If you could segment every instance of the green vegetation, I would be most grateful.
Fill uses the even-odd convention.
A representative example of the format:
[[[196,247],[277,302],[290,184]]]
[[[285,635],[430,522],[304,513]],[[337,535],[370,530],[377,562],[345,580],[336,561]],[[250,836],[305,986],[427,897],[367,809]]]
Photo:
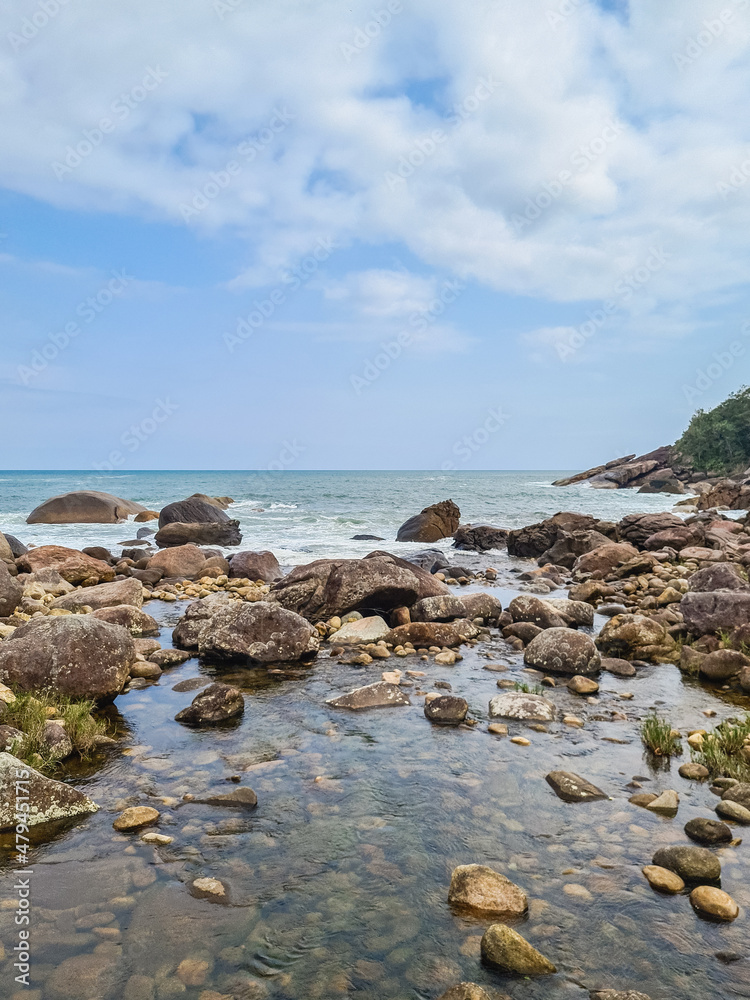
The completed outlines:
[[[515,682],[514,686],[514,690],[518,692],[540,695],[543,694],[543,689],[537,685],[531,686],[526,683],[520,682]]]
[[[750,387],[743,387],[710,411],[699,410],[693,417],[688,428],[674,447],[698,471],[717,474],[727,474],[744,471],[750,464]]]
[[[60,723],[65,730],[73,748],[73,753],[82,758],[90,756],[97,744],[98,738],[107,734],[107,724],[91,715],[96,705],[93,701],[72,699],[48,692],[37,692],[33,695],[27,692],[15,691],[16,700],[7,707],[7,711],[3,717],[3,724],[23,732],[23,739],[17,739],[10,749],[11,753],[38,770],[47,772],[55,769],[65,756],[59,747],[52,746],[45,739],[45,723],[51,719]]]
[[[744,721],[736,720],[728,720],[722,723],[711,733],[706,736],[700,750],[694,750],[692,754],[694,760],[708,768],[712,777],[725,776],[745,782],[750,781],[750,715],[746,715]]]
[[[670,722],[655,715],[646,718],[641,725],[641,739],[645,747],[653,754],[660,757],[669,757],[683,753],[679,737],[675,735]]]

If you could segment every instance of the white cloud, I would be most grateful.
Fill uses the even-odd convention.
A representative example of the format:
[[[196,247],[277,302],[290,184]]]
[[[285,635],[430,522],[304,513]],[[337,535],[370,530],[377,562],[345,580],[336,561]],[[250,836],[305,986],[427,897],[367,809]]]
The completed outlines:
[[[549,0],[482,0],[461,6],[414,0],[368,45],[347,61],[341,49],[371,17],[371,0],[351,0],[345,10],[332,0],[246,3],[221,19],[207,0],[136,0],[104,11],[91,0],[75,0],[15,52],[7,38],[0,64],[2,87],[0,180],[6,186],[66,207],[139,213],[184,225],[184,208],[202,195],[207,205],[186,223],[202,230],[229,228],[248,239],[247,263],[233,287],[272,282],[322,238],[369,243],[401,242],[429,266],[509,292],[565,301],[606,298],[628,269],[638,267],[654,245],[663,245],[674,257],[648,288],[649,306],[726,294],[750,279],[745,237],[750,223],[750,183],[723,199],[716,188],[749,153],[738,134],[745,117],[750,68],[746,59],[750,25],[747,0],[726,0],[708,11],[703,0],[631,0],[627,19],[616,18],[587,2],[554,28],[548,23]],[[419,280],[368,272],[327,292],[358,303],[362,314],[388,321],[420,297]],[[115,125],[61,181],[51,167],[98,128],[103,117]],[[140,85],[151,66],[166,76],[141,98]],[[20,30],[22,15],[5,13],[3,36]],[[704,27],[726,9],[732,12],[721,30]],[[389,183],[401,163],[408,177]],[[113,111],[124,94],[129,114]]]

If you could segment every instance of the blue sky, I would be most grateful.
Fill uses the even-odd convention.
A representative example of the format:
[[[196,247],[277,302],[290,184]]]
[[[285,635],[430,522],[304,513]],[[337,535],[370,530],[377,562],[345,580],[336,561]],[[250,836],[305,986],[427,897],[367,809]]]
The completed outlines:
[[[697,407],[708,408],[748,381],[750,142],[748,109],[749,0],[593,3],[589,0],[479,0],[460,6],[408,0],[381,3],[224,0],[136,1],[109,11],[89,0],[25,0],[3,16],[0,34],[0,291],[4,324],[0,376],[4,468],[578,468],[675,440]]]

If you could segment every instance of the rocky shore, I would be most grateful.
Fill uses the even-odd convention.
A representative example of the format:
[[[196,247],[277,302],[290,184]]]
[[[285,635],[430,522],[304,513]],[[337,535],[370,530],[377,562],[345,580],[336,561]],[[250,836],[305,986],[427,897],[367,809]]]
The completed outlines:
[[[405,724],[440,782],[440,754],[457,754],[462,740],[482,738],[489,777],[494,753],[539,754],[527,780],[543,815],[576,838],[589,828],[603,843],[588,862],[607,878],[548,865],[544,887],[517,852],[505,867],[483,837],[473,835],[442,887],[430,887],[432,904],[445,909],[444,959],[423,967],[398,954],[398,938],[362,958],[346,954],[324,992],[304,986],[310,996],[345,995],[354,982],[363,996],[401,996],[402,980],[442,1000],[481,1000],[511,994],[527,976],[610,1000],[672,996],[672,991],[641,993],[635,968],[612,966],[608,981],[592,957],[571,953],[550,926],[555,908],[595,906],[598,891],[621,901],[634,892],[628,913],[678,913],[679,927],[714,942],[742,925],[750,891],[742,828],[750,818],[750,616],[750,516],[728,516],[720,482],[701,492],[683,469],[669,467],[675,481],[692,486],[700,501],[673,513],[630,515],[615,523],[568,511],[516,531],[489,524],[465,524],[451,499],[427,507],[394,530],[394,540],[361,559],[321,559],[284,571],[271,551],[242,549],[238,522],[227,515],[232,499],[196,495],[154,511],[107,494],[85,493],[54,498],[31,513],[29,523],[136,521],[143,525],[114,552],[102,547],[29,546],[0,534],[0,829],[12,831],[16,818],[8,774],[25,765],[30,774],[30,822],[36,845],[85,832],[88,824],[106,823],[127,857],[148,850],[178,909],[250,906],[240,865],[208,865],[208,845],[230,844],[275,811],[278,785],[265,776],[295,760],[290,750],[246,761],[232,734],[262,724],[256,706],[259,691],[299,690],[299,722],[317,719],[321,740],[336,743],[350,727],[373,726],[397,745]],[[266,979],[226,938],[214,955],[195,941],[181,959],[176,942],[161,966],[138,962],[122,913],[139,913],[135,890],[145,893],[153,883],[142,873],[128,891],[76,909],[46,907],[56,921],[79,921],[58,969],[38,971],[39,1000],[73,1000],[79,976],[105,1000],[153,1000],[182,995],[208,1000],[300,995],[292,977]],[[649,488],[667,467],[668,456],[655,454],[590,471],[588,478]],[[142,728],[136,745],[117,711],[131,700],[158,716],[165,764],[132,781],[158,734]],[[313,817],[321,815],[316,794],[334,795],[341,778],[321,770],[294,798]],[[665,685],[682,685],[698,717],[683,726],[654,695]],[[213,745],[226,748],[215,772],[168,764],[174,746],[198,755]],[[120,775],[102,801],[75,780],[80,771],[105,775],[116,758]],[[404,879],[375,842],[365,860],[371,877]],[[711,959],[733,970],[743,965],[745,929],[713,948],[739,960]],[[642,767],[618,786],[613,772],[625,745],[635,745]],[[675,775],[666,769],[685,743],[690,755]],[[420,778],[396,751],[407,786]],[[432,546],[399,555],[400,540]],[[592,953],[608,947],[604,938],[590,941]],[[683,955],[684,940],[662,943]],[[397,891],[388,912],[407,903]],[[180,818],[199,807],[204,820]],[[474,803],[475,824],[488,806]],[[0,941],[8,945],[0,909]],[[506,837],[516,836],[506,815]]]

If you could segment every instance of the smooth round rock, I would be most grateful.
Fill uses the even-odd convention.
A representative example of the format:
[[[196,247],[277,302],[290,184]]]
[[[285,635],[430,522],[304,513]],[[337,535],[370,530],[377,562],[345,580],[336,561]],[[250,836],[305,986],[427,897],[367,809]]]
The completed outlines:
[[[555,966],[513,929],[504,924],[494,924],[485,933],[481,941],[481,952],[483,960],[489,964],[525,976],[552,974],[557,971]]]
[[[676,894],[682,892],[685,887],[685,882],[675,873],[668,869],[653,865],[649,866],[645,866],[642,870],[644,875],[652,887],[657,891],[669,894]]]
[[[652,863],[658,866],[667,868],[677,874],[687,883],[720,881],[721,875],[721,864],[717,856],[706,848],[681,845],[660,848],[653,856]]]
[[[710,774],[709,770],[703,765],[693,762],[682,764],[678,772],[681,777],[690,780],[702,781],[708,778]]]
[[[521,917],[528,910],[528,900],[525,892],[502,874],[487,866],[475,864],[460,866],[453,870],[448,897],[449,903],[481,913],[489,914],[507,919]]]
[[[750,825],[750,810],[736,801],[721,799],[716,807],[717,814],[731,821],[745,825]]]
[[[468,704],[465,699],[450,695],[444,695],[433,699],[425,704],[424,713],[427,719],[437,725],[450,726],[459,726],[464,720],[468,712]]]
[[[128,808],[121,813],[113,823],[114,828],[121,832],[127,832],[134,831],[153,824],[158,821],[160,814],[156,809],[149,807],[142,806]]]
[[[594,694],[599,691],[599,685],[596,681],[589,677],[585,677],[581,675],[574,675],[567,684],[567,688],[572,692],[584,696]]]
[[[688,837],[697,842],[710,845],[727,843],[733,839],[732,830],[724,823],[716,820],[699,817],[688,822],[684,828]]]
[[[719,921],[730,922],[736,919],[739,914],[739,906],[727,893],[715,887],[702,885],[697,887],[691,892],[690,901],[697,914],[705,918]]]

